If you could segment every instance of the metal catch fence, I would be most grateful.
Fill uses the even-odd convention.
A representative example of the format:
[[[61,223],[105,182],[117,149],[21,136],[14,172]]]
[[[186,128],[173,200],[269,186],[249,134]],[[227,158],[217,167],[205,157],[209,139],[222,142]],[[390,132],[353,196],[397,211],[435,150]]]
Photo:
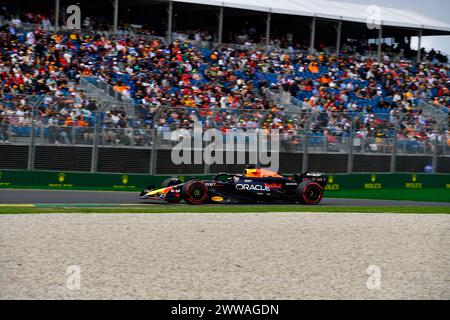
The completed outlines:
[[[6,95],[0,97],[0,168],[17,168],[33,170],[55,170],[160,174],[175,174],[185,172],[194,174],[215,173],[219,171],[237,170],[247,164],[264,165],[261,156],[264,147],[269,150],[274,145],[278,159],[280,170],[288,173],[306,170],[318,170],[333,173],[360,172],[450,172],[450,134],[448,130],[448,116],[430,114],[419,119],[417,116],[361,113],[340,113],[312,110],[307,108],[271,110],[198,109],[162,107],[158,108],[139,107],[140,112],[129,115],[124,103],[86,98]],[[200,156],[188,163],[178,163],[173,159],[183,135],[189,133],[192,138],[185,149],[200,152]],[[232,153],[213,163],[206,163],[204,153],[210,150],[212,155]],[[251,139],[251,133],[264,137],[267,145]],[[233,150],[226,144],[231,135]],[[242,151],[245,156],[239,157],[238,151]],[[218,145],[211,150],[213,141]]]

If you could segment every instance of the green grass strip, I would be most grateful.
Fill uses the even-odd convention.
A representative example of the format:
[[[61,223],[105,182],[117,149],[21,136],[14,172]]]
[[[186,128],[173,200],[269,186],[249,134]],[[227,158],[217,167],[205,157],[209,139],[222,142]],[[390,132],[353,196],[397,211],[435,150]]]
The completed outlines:
[[[288,206],[282,205],[277,206],[269,205],[260,206],[248,205],[231,205],[227,206],[219,205],[190,206],[182,205],[154,205],[135,207],[119,207],[115,206],[111,207],[104,207],[98,206],[79,206],[71,207],[61,206],[19,207],[0,207],[0,214],[22,214],[45,213],[150,213],[148,214],[157,213],[257,213],[280,212],[315,212],[319,213],[323,212],[332,213],[406,213],[429,214],[450,214],[450,207],[422,207],[407,206],[403,207],[397,206],[391,206],[375,207],[369,206],[365,207],[355,206],[338,207],[330,206],[310,206],[292,205]]]
[[[352,190],[330,191],[325,191],[325,198],[340,198],[363,199],[397,200],[431,202],[450,202],[450,189],[380,189],[378,190]]]

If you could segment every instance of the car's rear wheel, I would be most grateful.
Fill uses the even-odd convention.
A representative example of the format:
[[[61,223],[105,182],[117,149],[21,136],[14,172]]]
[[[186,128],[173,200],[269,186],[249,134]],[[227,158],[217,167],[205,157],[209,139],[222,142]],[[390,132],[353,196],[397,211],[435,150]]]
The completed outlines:
[[[182,197],[184,201],[190,204],[195,205],[199,205],[206,202],[208,198],[208,189],[206,185],[202,182],[200,181],[190,181],[184,185],[182,189]]]
[[[297,193],[299,197],[300,202],[307,205],[318,205],[321,201],[323,197],[323,187],[319,184],[317,182],[311,181],[303,181],[297,188]]]

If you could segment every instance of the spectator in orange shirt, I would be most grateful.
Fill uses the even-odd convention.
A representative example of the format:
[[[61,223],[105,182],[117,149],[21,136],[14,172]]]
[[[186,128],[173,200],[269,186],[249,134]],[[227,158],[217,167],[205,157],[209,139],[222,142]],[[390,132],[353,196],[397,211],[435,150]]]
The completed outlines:
[[[64,126],[72,126],[73,124],[72,118],[69,116],[64,122]]]
[[[318,73],[319,71],[319,67],[317,62],[311,62],[309,65],[309,71],[313,73]]]
[[[328,76],[330,75],[324,75],[322,76],[320,82],[321,80],[322,85],[326,86],[330,86],[329,85],[332,81],[332,79]]]
[[[121,81],[120,81],[112,88],[116,91],[120,93],[122,93],[126,90],[128,90],[131,88],[127,86]]]

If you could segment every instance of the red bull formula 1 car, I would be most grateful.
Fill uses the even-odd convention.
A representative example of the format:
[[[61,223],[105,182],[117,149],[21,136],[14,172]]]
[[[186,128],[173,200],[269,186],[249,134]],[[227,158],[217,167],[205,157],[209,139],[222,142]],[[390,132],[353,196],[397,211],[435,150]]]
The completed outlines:
[[[140,198],[144,200],[154,200],[165,201],[169,203],[178,203],[184,200],[187,204],[197,205],[209,203],[299,203],[307,205],[316,205],[320,203],[323,197],[323,192],[327,182],[327,176],[321,173],[306,172],[301,174],[295,174],[291,176],[286,176],[264,169],[246,169],[243,174],[235,174],[221,173],[215,176],[210,180],[201,180],[194,178],[189,179],[186,181],[179,177],[172,177],[163,181],[161,188],[156,189],[152,186],[147,187],[140,195]]]

